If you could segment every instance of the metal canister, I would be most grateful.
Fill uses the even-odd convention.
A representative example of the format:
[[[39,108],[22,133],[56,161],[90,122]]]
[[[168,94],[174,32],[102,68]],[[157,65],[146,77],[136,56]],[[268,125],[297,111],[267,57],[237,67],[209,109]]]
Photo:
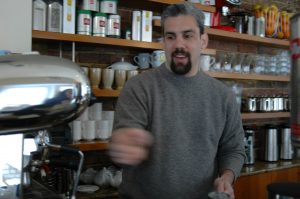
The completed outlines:
[[[63,7],[58,0],[53,0],[55,1],[50,1],[48,5],[47,16],[48,14],[47,21],[47,31],[54,32],[62,32],[62,27],[63,11]]]
[[[244,136],[245,150],[246,158],[245,163],[246,165],[253,164],[254,164],[255,160],[254,153],[254,130],[252,129],[245,129],[245,138]]]
[[[300,13],[299,13],[294,15],[294,16],[290,18],[290,24],[291,36],[290,40],[291,52],[292,63],[291,80],[291,117],[292,143],[293,145],[296,149],[296,154],[295,158],[299,156],[300,148],[300,89],[299,85],[300,77]]]
[[[110,14],[117,14],[117,6],[118,0],[101,0],[100,7],[100,12]]]
[[[113,14],[108,16],[107,24],[106,28],[107,26],[107,36],[109,37],[113,37],[120,38],[121,32],[121,28],[120,30],[121,24],[121,20],[120,15],[117,15]]]
[[[95,13],[93,19],[93,36],[98,36],[105,37],[106,35],[106,31],[107,15],[104,13]]]
[[[89,10],[97,12],[99,12],[99,0],[82,0],[81,2],[81,6],[80,6],[82,10]]]
[[[248,17],[247,28],[247,34],[252,35],[254,35],[254,16],[250,16]]]
[[[91,35],[92,31],[92,20],[91,11],[87,10],[80,10],[78,11],[77,24],[77,34]]]
[[[255,19],[255,35],[262,37],[265,37],[265,18],[263,17],[259,17]]]

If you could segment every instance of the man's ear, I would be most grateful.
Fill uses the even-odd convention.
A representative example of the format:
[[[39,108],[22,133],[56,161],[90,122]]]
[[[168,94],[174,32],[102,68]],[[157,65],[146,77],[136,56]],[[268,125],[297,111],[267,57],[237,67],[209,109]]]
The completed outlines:
[[[209,41],[208,34],[207,33],[203,33],[200,38],[201,42],[200,46],[201,44],[201,49],[205,49],[208,45],[208,39]]]

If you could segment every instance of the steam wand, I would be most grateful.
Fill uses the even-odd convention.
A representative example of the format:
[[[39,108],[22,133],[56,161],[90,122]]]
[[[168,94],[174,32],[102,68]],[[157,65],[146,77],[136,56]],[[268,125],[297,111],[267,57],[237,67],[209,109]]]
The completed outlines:
[[[59,145],[52,144],[48,141],[50,140],[49,137],[47,130],[40,130],[36,138],[36,144],[44,148],[48,147],[66,151],[73,153],[78,153],[78,154],[80,158],[79,163],[73,185],[73,189],[71,195],[70,194],[70,199],[76,199],[76,194],[77,188],[79,181],[80,174],[82,169],[84,158],[84,154],[78,149],[63,146]],[[42,160],[45,160],[47,155],[47,152],[42,154]],[[47,151],[49,150],[44,150]]]

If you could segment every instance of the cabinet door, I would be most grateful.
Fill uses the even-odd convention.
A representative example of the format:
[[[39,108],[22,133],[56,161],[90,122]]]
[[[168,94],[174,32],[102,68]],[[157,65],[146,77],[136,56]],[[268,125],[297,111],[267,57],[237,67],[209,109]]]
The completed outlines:
[[[237,181],[234,187],[235,189],[235,193],[236,199],[265,199],[267,198],[267,194],[266,185],[270,183],[271,183],[271,177],[272,173],[271,172],[269,173],[260,174],[249,176],[241,176]]]
[[[236,199],[266,199],[268,198],[267,185],[274,182],[280,182],[284,181],[295,182],[300,182],[299,169],[299,167],[295,167],[293,168],[285,169],[281,170],[263,173],[249,176],[241,176],[237,181],[234,187]]]

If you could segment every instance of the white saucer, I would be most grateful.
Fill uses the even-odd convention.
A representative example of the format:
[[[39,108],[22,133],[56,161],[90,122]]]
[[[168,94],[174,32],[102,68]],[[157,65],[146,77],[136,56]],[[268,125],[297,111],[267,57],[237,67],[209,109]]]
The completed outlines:
[[[94,185],[80,185],[77,187],[77,191],[85,193],[92,193],[98,190],[99,188],[98,186]]]

